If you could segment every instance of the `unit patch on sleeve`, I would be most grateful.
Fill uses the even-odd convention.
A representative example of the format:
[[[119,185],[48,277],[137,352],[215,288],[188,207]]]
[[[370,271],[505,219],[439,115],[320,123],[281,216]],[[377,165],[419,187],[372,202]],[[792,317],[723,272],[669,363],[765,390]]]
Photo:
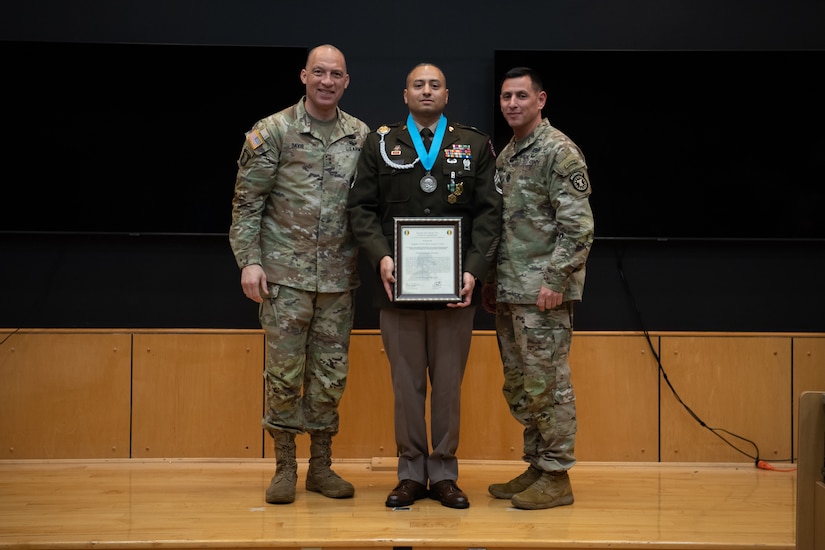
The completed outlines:
[[[577,191],[583,192],[587,190],[589,185],[587,179],[583,172],[577,171],[572,173],[569,177],[570,182]]]

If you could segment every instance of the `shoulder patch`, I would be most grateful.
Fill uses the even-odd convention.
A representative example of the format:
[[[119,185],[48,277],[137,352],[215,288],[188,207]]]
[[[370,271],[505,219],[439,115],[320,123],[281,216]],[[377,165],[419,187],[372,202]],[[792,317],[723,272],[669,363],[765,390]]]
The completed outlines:
[[[257,129],[254,129],[246,133],[246,137],[247,141],[253,150],[259,148],[263,143],[263,139],[261,135]]]
[[[563,172],[567,172],[572,168],[583,163],[578,156],[573,154],[569,154],[563,159],[559,162],[560,168]]]
[[[583,172],[587,170],[587,166],[585,161],[578,149],[573,146],[563,146],[559,148],[553,167],[553,170],[563,177],[571,176],[575,172]]]
[[[582,192],[586,192],[589,186],[589,183],[586,176],[583,172],[579,171],[575,171],[569,175],[569,180],[571,184],[577,191]]]

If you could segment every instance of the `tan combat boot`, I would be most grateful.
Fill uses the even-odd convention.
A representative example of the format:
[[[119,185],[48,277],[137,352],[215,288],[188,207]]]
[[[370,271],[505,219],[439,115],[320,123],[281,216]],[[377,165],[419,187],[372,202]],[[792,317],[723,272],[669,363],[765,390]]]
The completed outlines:
[[[274,430],[270,432],[273,436],[276,455],[276,471],[266,492],[265,497],[266,502],[272,504],[279,504],[292,503],[295,499],[297,480],[297,470],[295,438],[295,434],[288,432]]]
[[[343,479],[331,469],[331,434],[320,433],[311,435],[309,468],[307,473],[306,486],[307,491],[318,492],[329,498],[348,498],[354,496],[354,486]]]
[[[522,509],[543,509],[572,504],[574,500],[568,473],[564,471],[556,472],[543,472],[540,478],[528,488],[512,497],[511,501],[514,507]]]
[[[490,494],[496,498],[503,499],[509,499],[528,488],[541,477],[542,471],[530,465],[526,471],[506,483],[493,484],[489,485],[488,490]]]

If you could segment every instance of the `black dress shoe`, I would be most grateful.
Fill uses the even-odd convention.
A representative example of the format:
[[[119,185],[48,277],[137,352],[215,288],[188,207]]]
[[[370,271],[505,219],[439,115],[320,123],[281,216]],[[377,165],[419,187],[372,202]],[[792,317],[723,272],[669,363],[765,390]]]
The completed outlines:
[[[428,494],[426,486],[413,480],[406,479],[399,482],[398,484],[388,496],[385,503],[387,507],[400,507],[412,505],[417,500],[425,498]]]
[[[443,480],[431,485],[430,498],[435,500],[439,500],[443,506],[460,509],[468,508],[470,505],[467,495],[461,491],[453,480]]]

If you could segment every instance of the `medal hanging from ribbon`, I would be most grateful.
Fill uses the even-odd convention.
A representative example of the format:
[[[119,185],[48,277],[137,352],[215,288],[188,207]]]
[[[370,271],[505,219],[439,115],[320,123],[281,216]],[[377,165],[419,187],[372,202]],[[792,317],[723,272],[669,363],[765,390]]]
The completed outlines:
[[[427,151],[420,134],[415,129],[417,128],[411,114],[407,118],[407,128],[412,141],[421,163],[427,173],[420,179],[420,186],[423,191],[430,193],[434,191],[437,187],[437,179],[431,175],[430,171],[438,156],[446,127],[446,117],[442,114],[437,125],[429,151]]]

